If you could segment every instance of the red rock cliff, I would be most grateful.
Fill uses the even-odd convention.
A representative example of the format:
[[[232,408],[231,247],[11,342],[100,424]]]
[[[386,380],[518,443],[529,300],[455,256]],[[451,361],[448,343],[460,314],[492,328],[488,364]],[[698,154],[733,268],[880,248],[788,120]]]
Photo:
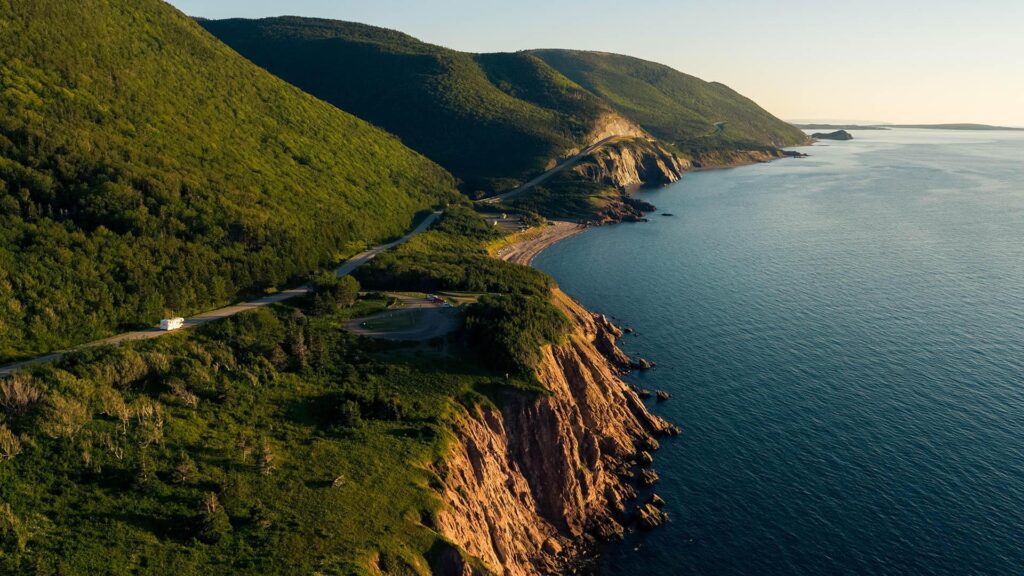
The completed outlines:
[[[553,297],[576,327],[561,345],[546,347],[536,374],[551,394],[542,396],[519,394],[506,396],[500,408],[481,408],[474,414],[465,414],[455,429],[458,440],[439,473],[446,485],[441,493],[447,507],[438,517],[438,531],[497,574],[516,576],[556,572],[582,552],[582,547],[594,538],[611,537],[622,532],[627,500],[634,496],[630,470],[644,451],[658,447],[654,437],[671,431],[670,425],[649,413],[632,389],[618,377],[625,355],[609,353],[618,331],[604,319],[589,312],[558,290]],[[476,573],[468,566],[460,566],[454,573]]]

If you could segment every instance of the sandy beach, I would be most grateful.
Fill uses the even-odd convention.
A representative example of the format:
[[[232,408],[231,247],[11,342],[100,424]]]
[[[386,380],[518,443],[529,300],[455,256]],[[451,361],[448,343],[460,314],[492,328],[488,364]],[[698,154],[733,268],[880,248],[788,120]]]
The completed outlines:
[[[502,248],[495,253],[495,257],[504,260],[528,266],[540,252],[557,242],[581,232],[587,229],[576,223],[565,221],[550,221],[549,224],[535,233],[530,233]]]

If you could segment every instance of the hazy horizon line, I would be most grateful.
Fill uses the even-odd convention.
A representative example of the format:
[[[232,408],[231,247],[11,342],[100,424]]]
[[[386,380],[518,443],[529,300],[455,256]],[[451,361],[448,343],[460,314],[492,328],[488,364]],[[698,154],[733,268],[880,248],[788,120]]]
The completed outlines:
[[[1024,129],[1024,125],[1002,124],[992,124],[987,122],[969,121],[916,122],[910,121],[877,121],[855,120],[831,119],[782,119],[786,122],[792,124],[811,124],[834,125],[883,127],[886,126],[896,127],[903,125],[935,126],[944,125],[975,125],[999,128]]]

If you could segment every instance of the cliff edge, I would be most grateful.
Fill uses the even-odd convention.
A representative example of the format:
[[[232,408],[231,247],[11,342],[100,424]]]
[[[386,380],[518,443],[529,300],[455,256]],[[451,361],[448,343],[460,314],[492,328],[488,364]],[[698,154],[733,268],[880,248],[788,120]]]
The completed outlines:
[[[631,517],[627,504],[637,494],[633,485],[634,469],[650,461],[648,452],[658,447],[656,436],[674,433],[675,428],[649,412],[634,391],[619,378],[629,360],[613,345],[617,330],[605,318],[591,313],[556,288],[552,298],[575,326],[562,344],[546,347],[536,374],[549,393],[544,395],[508,394],[498,402],[501,407],[481,407],[461,417],[455,428],[456,441],[438,473],[445,483],[441,493],[446,506],[437,519],[437,531],[498,575],[518,576],[559,572],[576,561],[596,540],[620,537]],[[463,562],[454,573],[479,574],[480,568]]]
[[[655,140],[647,138],[631,138],[609,143],[573,167],[573,171],[588,180],[613,186],[621,190],[643,185],[656,186],[672,183],[680,179],[684,172],[693,168],[692,163],[680,157]]]

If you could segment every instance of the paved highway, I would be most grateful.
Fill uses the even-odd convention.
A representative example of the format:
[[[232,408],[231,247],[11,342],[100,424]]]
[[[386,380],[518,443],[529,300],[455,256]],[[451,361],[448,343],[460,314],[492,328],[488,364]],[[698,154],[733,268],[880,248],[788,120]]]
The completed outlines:
[[[304,285],[286,290],[255,300],[236,304],[187,318],[182,329],[187,329],[232,316],[250,310],[266,306],[310,293],[312,289],[311,284]],[[28,360],[0,367],[0,377],[8,376],[18,369],[32,365],[56,361],[73,350],[106,345],[115,345],[125,342],[155,338],[178,331],[164,331],[156,327],[124,333],[112,337],[88,343],[69,350],[58,351]],[[411,231],[398,240],[369,249],[355,256],[336,268],[335,272],[339,277],[347,275],[358,267],[382,253],[406,242],[413,237],[429,228],[444,212],[437,211],[432,213]]]
[[[545,181],[558,173],[575,164],[598,149],[611,142],[621,137],[618,136],[612,136],[594,143],[577,154],[563,161],[553,168],[534,178],[517,188],[505,193],[475,201],[479,204],[493,204],[507,200]]]

